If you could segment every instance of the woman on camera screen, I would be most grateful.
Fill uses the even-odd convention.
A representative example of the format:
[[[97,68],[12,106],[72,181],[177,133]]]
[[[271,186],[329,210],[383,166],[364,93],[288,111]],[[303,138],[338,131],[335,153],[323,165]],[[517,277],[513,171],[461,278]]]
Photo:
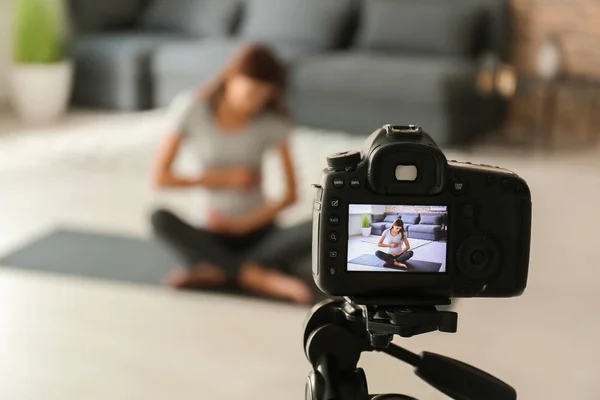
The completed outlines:
[[[168,278],[169,286],[180,288],[214,286],[233,281],[245,289],[256,293],[303,303],[311,301],[311,291],[303,281],[286,273],[285,266],[300,252],[310,253],[310,224],[305,224],[291,230],[282,230],[275,227],[275,218],[286,208],[297,200],[296,181],[289,143],[291,124],[285,101],[286,69],[268,48],[260,45],[252,45],[243,49],[213,84],[201,92],[180,95],[174,102],[170,111],[170,134],[159,153],[155,178],[159,187],[202,187],[208,195],[207,224],[203,227],[196,227],[167,210],[156,211],[152,217],[152,223],[156,234],[182,257],[186,268],[176,272]],[[261,165],[264,153],[273,149],[280,157],[285,183],[284,193],[280,201],[270,202],[264,196],[261,183]],[[203,165],[203,173],[194,177],[184,177],[177,174],[173,166],[183,142],[189,144]]]
[[[384,231],[378,243],[378,247],[382,247],[387,248],[388,252],[377,250],[375,254],[378,258],[384,261],[384,267],[391,267],[395,266],[407,269],[407,264],[403,264],[413,256],[413,252],[410,248],[410,244],[407,237],[402,219],[399,218],[394,221],[391,227],[385,230]]]

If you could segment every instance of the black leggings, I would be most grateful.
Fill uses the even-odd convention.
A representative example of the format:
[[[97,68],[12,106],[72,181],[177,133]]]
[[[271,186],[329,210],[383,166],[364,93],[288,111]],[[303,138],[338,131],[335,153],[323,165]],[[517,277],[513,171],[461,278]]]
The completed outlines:
[[[395,256],[395,257],[388,253],[378,250],[375,254],[378,258],[384,261],[388,264],[394,264],[395,261],[402,263],[406,262],[407,261],[411,258],[412,258],[414,254],[412,250],[407,251],[399,256]]]
[[[203,263],[208,263],[222,268],[229,278],[235,278],[243,264],[252,263],[288,272],[296,259],[310,254],[312,243],[312,230],[310,221],[303,223],[292,228],[280,229],[270,225],[242,236],[233,236],[214,233],[207,230],[195,227],[184,221],[170,211],[164,210],[158,210],[152,214],[151,221],[156,235],[180,256],[186,267],[191,268]]]

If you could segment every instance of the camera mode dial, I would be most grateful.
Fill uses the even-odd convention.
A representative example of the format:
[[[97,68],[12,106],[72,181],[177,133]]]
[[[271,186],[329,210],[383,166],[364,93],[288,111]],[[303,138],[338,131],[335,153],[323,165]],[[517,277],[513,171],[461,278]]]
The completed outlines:
[[[327,157],[327,163],[328,167],[336,169],[350,169],[354,167],[359,164],[361,160],[361,156],[359,152],[354,150],[346,151],[347,152],[333,153]]]

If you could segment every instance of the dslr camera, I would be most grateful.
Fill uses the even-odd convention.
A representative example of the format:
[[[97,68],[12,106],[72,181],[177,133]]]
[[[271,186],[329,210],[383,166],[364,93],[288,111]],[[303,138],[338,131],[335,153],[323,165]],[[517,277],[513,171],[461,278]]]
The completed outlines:
[[[492,297],[508,297],[521,295],[526,286],[528,271],[531,222],[531,196],[527,183],[511,171],[497,167],[447,160],[432,138],[418,126],[386,125],[369,136],[362,151],[349,151],[329,155],[320,185],[316,185],[313,219],[313,276],[319,288],[329,295],[366,298]]]

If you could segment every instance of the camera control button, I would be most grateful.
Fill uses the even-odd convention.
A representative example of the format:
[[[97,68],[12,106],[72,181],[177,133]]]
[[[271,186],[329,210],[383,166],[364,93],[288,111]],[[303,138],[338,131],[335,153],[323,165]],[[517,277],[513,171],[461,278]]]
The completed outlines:
[[[336,232],[330,232],[328,235],[328,237],[329,241],[335,243],[339,241],[339,234]]]
[[[322,203],[316,202],[314,202],[314,210],[319,211],[321,211],[322,207]]]
[[[359,178],[353,177],[355,178],[351,178],[350,182],[350,186],[355,189],[359,188],[360,186],[360,182]]]
[[[460,245],[457,255],[457,263],[461,272],[471,279],[478,281],[489,279],[497,272],[499,255],[496,245],[491,241],[487,239],[478,237],[473,237],[468,239]]]
[[[328,273],[330,276],[334,276],[338,274],[337,273],[338,271],[336,267],[329,267],[328,269]]]
[[[475,250],[471,255],[471,262],[473,265],[480,266],[484,265],[487,261],[488,256],[484,251],[480,250]]]
[[[460,180],[456,180],[452,182],[451,190],[456,194],[460,194],[464,193],[465,189],[465,185],[464,181]]]
[[[344,184],[344,180],[342,178],[338,177],[333,179],[333,186],[336,188],[342,188]]]
[[[336,198],[332,198],[331,200],[330,198],[330,207],[333,208],[339,208],[340,206],[340,200]]]
[[[517,182],[515,180],[508,178],[506,178],[502,180],[501,185],[503,190],[507,192],[512,192],[516,191]]]
[[[328,219],[329,224],[333,226],[337,226],[340,222],[340,217],[337,215],[330,215]]]
[[[516,193],[521,193],[525,191],[525,186],[523,184],[519,183],[517,183],[515,190]]]
[[[337,259],[338,255],[338,251],[334,249],[329,249],[328,253],[328,257],[331,259]]]

